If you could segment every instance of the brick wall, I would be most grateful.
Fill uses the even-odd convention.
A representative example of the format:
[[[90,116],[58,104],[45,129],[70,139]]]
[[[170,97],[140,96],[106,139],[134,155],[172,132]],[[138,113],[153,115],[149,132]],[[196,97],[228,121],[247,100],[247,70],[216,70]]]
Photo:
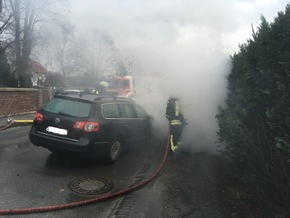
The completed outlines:
[[[37,110],[52,97],[52,88],[50,87],[46,87],[44,88],[36,88],[38,89],[32,88],[0,88],[0,116],[6,116],[10,115],[23,114],[27,113],[34,112]]]

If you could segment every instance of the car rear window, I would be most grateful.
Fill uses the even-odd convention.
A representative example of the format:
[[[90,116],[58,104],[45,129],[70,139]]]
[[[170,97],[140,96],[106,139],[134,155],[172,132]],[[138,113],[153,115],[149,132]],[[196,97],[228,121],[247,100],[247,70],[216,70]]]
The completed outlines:
[[[71,116],[80,117],[82,118],[89,117],[90,112],[92,108],[92,103],[81,101],[74,100],[61,98],[54,98],[46,104],[42,109],[45,111],[49,112],[54,113]]]

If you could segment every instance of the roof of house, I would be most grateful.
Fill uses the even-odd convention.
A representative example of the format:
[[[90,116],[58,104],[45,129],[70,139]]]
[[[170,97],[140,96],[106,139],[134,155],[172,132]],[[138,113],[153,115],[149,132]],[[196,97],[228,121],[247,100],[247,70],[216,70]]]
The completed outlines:
[[[47,74],[49,73],[47,69],[39,63],[30,59],[28,62],[28,64],[30,68],[34,73],[43,74]]]

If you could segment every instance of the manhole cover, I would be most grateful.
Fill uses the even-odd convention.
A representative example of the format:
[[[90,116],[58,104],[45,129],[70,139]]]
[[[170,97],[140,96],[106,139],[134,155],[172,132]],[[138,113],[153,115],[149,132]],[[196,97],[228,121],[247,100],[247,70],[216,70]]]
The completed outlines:
[[[79,194],[88,195],[95,195],[102,194],[108,192],[114,188],[114,186],[113,182],[104,178],[88,178],[84,179],[77,179],[69,183],[68,188],[72,191]]]

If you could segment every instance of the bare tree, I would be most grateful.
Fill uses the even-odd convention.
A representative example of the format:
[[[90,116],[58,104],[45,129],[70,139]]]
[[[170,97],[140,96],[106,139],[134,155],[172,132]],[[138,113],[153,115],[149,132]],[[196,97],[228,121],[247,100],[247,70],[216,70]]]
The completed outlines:
[[[9,0],[10,5],[14,20],[14,34],[16,65],[16,70],[18,77],[20,87],[26,87],[30,86],[30,80],[28,72],[28,62],[33,49],[38,42],[39,38],[40,25],[49,20],[49,16],[53,15],[54,13],[50,8],[53,4],[59,1],[37,0]]]
[[[89,67],[94,79],[97,81],[104,76],[109,75],[115,73],[115,72],[119,65],[119,53],[115,45],[113,40],[109,34],[104,30],[100,30],[93,27],[90,31],[86,31],[90,34],[87,34],[86,41],[89,49],[87,55],[88,53]]]
[[[67,23],[68,24],[62,24],[61,27],[61,39],[60,44],[59,42],[57,47],[56,45],[56,56],[61,68],[62,75],[65,76],[66,76],[66,72],[65,59],[66,58],[65,53],[70,41],[72,37],[73,31],[73,26]]]
[[[0,45],[2,49],[3,52],[7,52],[8,47],[9,48],[15,43],[14,38],[14,33],[15,25],[13,14],[10,7],[9,6],[9,0],[4,1],[2,0],[2,3],[5,2],[7,3],[4,5],[2,5],[2,12],[0,15]]]
[[[74,45],[75,35],[74,36],[75,28],[73,24],[65,17],[61,15],[59,15],[48,21],[43,27],[41,33],[41,43],[37,47],[35,51],[38,57],[44,61],[53,71],[60,72],[64,76],[71,73],[70,72],[67,66],[69,61],[68,59],[68,55],[71,49]]]
[[[8,85],[8,84],[12,78],[10,78],[10,66],[7,60],[7,53],[6,51],[9,46],[14,42],[11,36],[9,33],[11,29],[12,25],[14,21],[11,12],[7,11],[6,8],[3,8],[3,1],[1,1],[1,5],[0,24],[0,86],[4,86]]]
[[[10,0],[10,4],[12,11],[14,19],[15,25],[15,43],[16,65],[16,71],[18,76],[19,86],[22,87],[27,87],[30,85],[29,81],[27,77],[29,77],[28,72],[28,61],[33,47],[34,35],[35,25],[38,20],[37,12],[36,12],[38,4],[36,0],[28,0],[24,1],[18,0]]]
[[[53,25],[54,35],[47,34],[45,46],[49,46],[46,49],[49,54],[45,54],[46,58],[49,57],[50,64],[54,66],[55,70],[61,72],[65,76],[90,76],[92,81],[96,81],[104,75],[113,74],[119,66],[118,52],[112,39],[106,31],[93,28],[82,34],[76,31],[76,28],[67,20],[64,19],[60,22],[53,21]],[[45,29],[52,29],[49,27]]]

